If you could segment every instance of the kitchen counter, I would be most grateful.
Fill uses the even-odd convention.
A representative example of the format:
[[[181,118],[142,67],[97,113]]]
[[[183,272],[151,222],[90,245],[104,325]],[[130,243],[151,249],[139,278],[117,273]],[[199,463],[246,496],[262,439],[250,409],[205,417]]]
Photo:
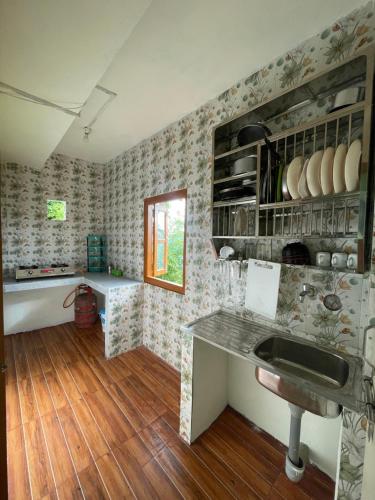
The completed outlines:
[[[3,282],[3,289],[4,293],[41,289],[62,286],[85,284],[90,286],[101,293],[105,294],[111,289],[130,286],[142,283],[136,280],[132,280],[124,277],[119,278],[103,273],[86,273],[82,275],[78,274],[71,276],[59,276],[47,278],[33,279],[17,281],[13,278],[6,278]]]
[[[255,365],[282,376],[291,382],[296,383],[295,377],[279,370],[255,355],[254,350],[259,341],[273,335],[277,335],[296,340],[295,336],[283,333],[279,330],[266,327],[224,311],[218,311],[182,327],[183,332],[187,333],[198,339],[238,357],[245,359]],[[361,358],[340,352],[339,354],[349,363],[349,373],[347,383],[342,387],[335,388],[325,387],[307,380],[299,380],[306,388],[319,395],[355,411],[362,411],[362,405],[361,399],[362,393],[362,362]],[[335,350],[316,345],[321,349],[337,354]],[[312,342],[297,338],[301,342],[312,344]]]
[[[143,282],[123,277],[116,277],[103,273],[87,273],[71,276],[63,276],[17,281],[13,279],[4,279],[3,286],[6,318],[22,317],[22,326],[17,321],[9,333],[17,333],[21,331],[27,331],[68,321],[74,321],[74,308],[62,309],[63,301],[68,292],[73,291],[76,286],[83,284],[90,286],[93,290],[104,295],[105,315],[104,333],[105,355],[109,358],[136,347],[141,343],[143,318]],[[31,319],[35,314],[43,314],[45,323],[34,327]],[[68,291],[60,292],[65,294],[56,301],[58,287],[68,287]],[[71,316],[56,321],[58,314],[62,315],[62,311]],[[55,288],[54,293],[47,291],[51,288]]]

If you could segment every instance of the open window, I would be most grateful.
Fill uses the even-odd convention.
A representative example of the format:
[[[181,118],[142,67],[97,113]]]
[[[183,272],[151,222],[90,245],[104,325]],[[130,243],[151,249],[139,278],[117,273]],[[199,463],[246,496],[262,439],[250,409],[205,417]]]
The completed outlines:
[[[181,190],[145,199],[144,201],[145,235],[144,241],[145,247],[144,278],[145,282],[183,294],[185,290],[185,267],[186,245],[186,207],[187,189]]]

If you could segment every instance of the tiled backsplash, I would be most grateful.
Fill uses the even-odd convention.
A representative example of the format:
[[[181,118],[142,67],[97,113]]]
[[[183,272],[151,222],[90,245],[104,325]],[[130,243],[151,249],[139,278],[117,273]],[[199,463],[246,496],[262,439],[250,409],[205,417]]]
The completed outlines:
[[[268,321],[244,308],[247,277],[246,267],[239,277],[239,262],[228,261],[224,263],[219,262],[215,265],[212,282],[212,295],[216,300],[219,307],[232,310],[243,317],[294,333],[324,345],[355,354],[361,354],[363,342],[361,323],[362,303],[367,309],[368,285],[368,280],[361,275],[329,271],[321,271],[310,268],[282,265],[277,312],[275,322]],[[324,297],[330,294],[336,294],[340,299],[342,306],[338,311],[328,310],[323,303]],[[316,287],[317,295],[313,298],[305,297],[303,302],[299,302],[299,294],[303,283],[308,283]],[[232,269],[230,287],[228,277],[230,268]]]
[[[20,265],[49,264],[59,261],[74,265],[86,265],[86,236],[90,233],[103,231],[103,166],[74,159],[61,155],[52,155],[40,171],[27,166],[12,164],[1,165],[1,194],[4,274],[12,273],[15,267]],[[67,212],[66,221],[60,222],[47,220],[47,199],[60,199],[66,201]]]

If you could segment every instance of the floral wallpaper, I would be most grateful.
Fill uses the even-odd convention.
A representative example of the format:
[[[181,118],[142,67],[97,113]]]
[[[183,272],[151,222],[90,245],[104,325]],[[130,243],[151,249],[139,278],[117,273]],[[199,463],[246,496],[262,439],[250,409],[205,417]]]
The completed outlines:
[[[105,355],[109,358],[130,350],[142,344],[143,310],[143,283],[129,285],[116,288],[110,288],[106,296],[106,301],[105,305],[106,315],[104,333],[105,331]]]
[[[143,279],[143,198],[186,187],[188,191],[187,219],[187,284],[185,297],[147,284],[144,290],[144,344],[180,370],[181,356],[181,342],[180,325],[208,313],[218,305],[218,299],[225,286],[217,276],[210,240],[211,232],[211,208],[212,126],[272,97],[283,89],[292,87],[306,78],[373,42],[375,26],[373,4],[369,3],[270,63],[249,77],[242,80],[202,107],[109,162],[104,172],[104,224],[108,239],[109,258],[114,265],[122,267],[130,278]],[[340,314],[328,315],[321,307],[322,295],[327,287],[334,287],[335,277],[315,276],[317,284],[322,290],[315,303],[314,318],[303,311],[288,311],[288,303],[284,301],[277,321],[293,329],[315,335],[311,332],[321,331],[319,341],[355,349],[360,345],[357,322],[361,300],[362,280],[352,277],[339,283],[338,290],[348,305],[353,295],[353,306],[344,308]],[[295,299],[302,277],[296,276],[287,297]],[[351,245],[352,241],[340,241],[337,248]]]
[[[81,160],[69,158],[63,155],[52,155],[40,171],[27,166],[23,166],[12,163],[1,165],[1,194],[4,274],[9,276],[18,265],[49,264],[59,262],[81,266],[86,264],[86,236],[90,233],[103,232],[103,166]],[[67,210],[65,222],[51,221],[47,219],[47,199],[65,199]]]

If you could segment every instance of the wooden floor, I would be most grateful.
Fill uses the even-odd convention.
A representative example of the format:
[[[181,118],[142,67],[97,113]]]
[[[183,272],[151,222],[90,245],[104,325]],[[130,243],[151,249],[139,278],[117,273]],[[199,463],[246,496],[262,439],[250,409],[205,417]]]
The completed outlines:
[[[334,483],[315,468],[308,467],[305,477],[298,486],[289,482],[283,472],[285,448],[272,438],[256,429],[230,408],[189,448],[178,436],[179,388],[179,374],[146,349],[140,348],[108,361],[102,355],[102,336],[99,324],[89,330],[77,330],[72,323],[25,334],[12,335],[6,338],[7,366],[7,419],[9,499],[35,498],[135,498],[143,499],[206,498],[333,499]]]

